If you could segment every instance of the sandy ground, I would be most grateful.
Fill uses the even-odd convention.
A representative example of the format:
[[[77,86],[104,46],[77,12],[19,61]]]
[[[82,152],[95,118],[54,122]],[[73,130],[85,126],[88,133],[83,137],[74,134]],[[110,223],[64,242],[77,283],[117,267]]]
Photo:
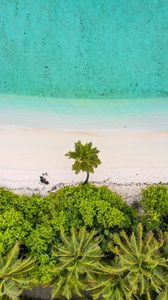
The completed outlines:
[[[83,132],[65,132],[52,129],[36,129],[8,128],[0,130],[0,186],[8,187],[18,192],[29,193],[36,192],[46,193],[54,187],[64,183],[69,184],[79,182],[83,180],[85,176],[84,174],[76,175],[71,171],[71,161],[66,158],[64,154],[68,151],[72,149],[75,141],[80,140],[83,142],[90,141],[100,150],[100,156],[102,164],[91,177],[91,181],[98,182],[102,182],[117,191],[127,200],[132,201],[131,195],[135,195],[136,200],[139,197],[140,189],[144,184],[149,183],[168,182],[168,132],[140,131],[136,130],[132,131],[126,129],[120,130],[113,130],[106,132],[101,131]],[[46,188],[39,184],[39,177],[42,172],[47,172],[50,183]]]
[[[102,167],[107,169],[120,168],[164,168],[168,167],[168,132],[149,132],[121,130],[117,130],[106,132],[63,132],[55,130],[46,129],[0,129],[0,168],[6,169],[10,169],[14,168],[26,170],[53,170],[70,169],[71,163],[64,155],[68,150],[73,149],[74,141],[81,140],[82,142],[91,141],[100,151],[100,157],[102,161]]]

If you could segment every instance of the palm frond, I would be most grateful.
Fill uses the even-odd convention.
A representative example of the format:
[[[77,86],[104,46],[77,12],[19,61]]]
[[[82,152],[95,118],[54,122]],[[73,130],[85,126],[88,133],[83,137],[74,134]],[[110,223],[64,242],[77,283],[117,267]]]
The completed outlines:
[[[81,171],[89,173],[93,173],[94,172],[94,168],[97,168],[101,163],[101,162],[98,156],[99,151],[95,146],[94,148],[91,142],[90,143],[82,144],[81,141],[77,141],[79,142],[76,142],[74,148],[75,148],[74,151],[69,151],[69,152],[65,154],[69,159],[74,159],[74,162],[72,166],[72,170],[77,174]]]
[[[72,228],[71,232],[71,236],[66,236],[64,232],[61,233],[62,245],[57,249],[56,256],[59,261],[57,265],[53,268],[53,272],[55,275],[55,279],[53,283],[53,288],[52,297],[58,296],[60,295],[67,298],[67,299],[71,299],[74,294],[81,296],[86,288],[87,280],[89,278],[94,278],[94,270],[98,269],[98,264],[102,256],[102,252],[99,246],[101,240],[99,237],[95,237],[96,232],[88,233],[84,227],[79,231]],[[61,280],[59,279],[61,275]]]
[[[18,241],[6,257],[1,257],[0,279],[0,296],[6,297],[7,299],[11,299],[16,300],[23,291],[24,289],[28,289],[32,285],[32,281],[29,276],[29,272],[34,268],[35,264],[35,259],[28,258],[23,260],[19,259],[18,260],[19,250],[19,243]]]
[[[116,255],[115,259],[110,266],[99,267],[99,269],[110,276],[117,276],[129,285],[133,295],[140,298],[145,295],[147,299],[150,299],[151,292],[158,294],[168,285],[168,274],[167,270],[168,266],[168,260],[165,259],[160,251],[163,244],[163,238],[157,239],[153,236],[155,235],[151,232],[147,233],[143,239],[143,228],[141,224],[139,224],[135,232],[133,232],[130,236],[123,232],[119,234],[115,233],[112,237],[112,250]]]

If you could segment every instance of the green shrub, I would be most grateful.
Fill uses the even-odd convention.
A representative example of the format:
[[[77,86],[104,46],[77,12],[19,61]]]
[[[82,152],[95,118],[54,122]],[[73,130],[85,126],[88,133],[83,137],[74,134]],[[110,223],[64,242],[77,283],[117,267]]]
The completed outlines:
[[[37,258],[38,263],[36,269],[34,273],[39,282],[44,283],[48,282],[52,279],[52,275],[50,271],[51,266],[54,259],[52,252],[52,243],[57,244],[58,236],[56,237],[52,223],[55,219],[51,220],[49,212],[47,200],[38,195],[34,195],[30,197],[23,195],[17,195],[14,193],[5,189],[0,189],[0,253],[6,254],[16,242],[18,239],[24,247],[24,251],[32,256]]]
[[[17,204],[19,197],[20,196],[6,189],[2,188],[0,188],[0,213],[4,213],[3,212],[8,210],[8,208],[12,206],[13,208],[13,203],[16,202]]]
[[[156,229],[160,227],[161,229],[166,230],[168,229],[168,224],[166,221],[166,217],[168,214],[168,187],[164,185],[153,185],[143,190],[143,194],[141,202],[142,207],[144,211],[144,213],[143,220],[146,225],[147,229]]]
[[[11,207],[11,208],[1,214],[0,215],[0,250],[1,254],[5,254],[7,252],[13,247],[17,240],[24,241],[25,237],[29,235],[31,231],[31,227],[30,223],[26,220],[24,218],[21,212],[18,211]]]
[[[110,229],[117,230],[123,228],[127,228],[131,227],[134,220],[135,212],[131,207],[127,205],[121,197],[106,187],[105,186],[99,187],[89,184],[85,185],[81,185],[70,187],[65,187],[59,190],[55,193],[51,193],[47,196],[47,200],[49,204],[50,210],[53,218],[56,211],[57,213],[57,219],[61,219],[60,216],[64,216],[60,225],[60,221],[58,226],[62,226],[64,230],[69,231],[73,227],[80,228],[83,226],[89,227],[91,229],[95,229],[102,232],[106,229]]]

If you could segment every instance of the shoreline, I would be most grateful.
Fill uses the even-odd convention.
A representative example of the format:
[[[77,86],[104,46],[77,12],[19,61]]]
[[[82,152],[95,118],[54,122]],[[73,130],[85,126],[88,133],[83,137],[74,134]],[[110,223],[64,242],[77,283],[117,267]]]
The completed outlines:
[[[167,131],[168,117],[168,98],[126,98],[100,99],[62,98],[57,98],[30,96],[0,94],[0,127],[12,127],[19,128],[23,126],[25,128],[53,128],[66,131],[75,131],[80,128],[83,131],[90,131],[90,129],[102,131],[102,127],[106,131],[119,128],[122,130],[136,128],[145,131],[145,129],[159,131]]]
[[[128,203],[132,203],[135,201],[139,201],[141,197],[141,191],[149,185],[154,184],[161,184],[168,185],[168,168],[154,169],[142,169],[128,168],[122,169],[114,168],[112,171],[101,168],[94,173],[96,174],[91,175],[89,183],[94,184],[99,186],[104,185],[108,187],[123,197],[124,200]],[[16,193],[21,194],[25,194],[30,196],[35,193],[37,193],[43,196],[47,195],[49,192],[53,192],[62,187],[70,185],[75,185],[83,182],[85,178],[85,174],[75,175],[72,171],[68,170],[62,170],[58,171],[50,170],[48,172],[47,180],[49,181],[49,185],[45,186],[40,183],[39,178],[44,170],[29,171],[14,169],[0,169],[0,187],[6,188],[11,190]]]

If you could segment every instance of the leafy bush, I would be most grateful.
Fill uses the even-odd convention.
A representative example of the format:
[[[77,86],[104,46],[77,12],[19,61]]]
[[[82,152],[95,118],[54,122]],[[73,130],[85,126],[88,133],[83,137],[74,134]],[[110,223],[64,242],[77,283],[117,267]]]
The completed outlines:
[[[24,218],[21,212],[18,211],[13,208],[11,208],[7,211],[3,212],[0,216],[0,250],[1,254],[5,254],[8,251],[13,247],[17,240],[23,241],[30,233],[31,231],[31,227],[30,223],[26,220]]]
[[[161,229],[166,230],[168,229],[168,187],[164,185],[153,185],[143,190],[143,194],[141,202],[142,207],[144,211],[144,213],[143,220],[146,225],[147,229],[156,229],[160,227]]]
[[[69,231],[71,227],[80,228],[81,226],[85,226],[91,229],[95,229],[102,233],[106,229],[118,230],[122,228],[129,228],[134,221],[135,211],[131,207],[127,205],[121,197],[106,187],[105,186],[99,187],[89,184],[87,185],[81,185],[70,187],[66,187],[59,190],[55,193],[51,193],[47,196],[47,200],[49,204],[51,215],[52,213],[52,218],[60,219],[60,216],[64,216],[61,223],[59,221],[59,228],[63,227],[65,231]],[[54,215],[56,211],[57,216]]]
[[[16,194],[6,189],[2,188],[0,188],[0,213],[4,213],[3,212],[8,210],[8,208],[12,206],[12,208],[15,201],[17,203],[19,199],[19,195]]]
[[[35,277],[42,283],[46,283],[50,281],[53,275],[51,274],[50,269],[53,264],[53,260],[55,262],[55,258],[52,251],[52,245],[57,244],[58,236],[56,236],[52,223],[55,220],[51,220],[48,205],[46,199],[38,195],[34,195],[30,197],[23,195],[17,195],[10,191],[4,189],[0,189],[0,253],[4,254],[7,253],[16,242],[18,240],[20,241],[25,255],[25,253],[37,258],[38,263],[36,268],[34,272]]]

